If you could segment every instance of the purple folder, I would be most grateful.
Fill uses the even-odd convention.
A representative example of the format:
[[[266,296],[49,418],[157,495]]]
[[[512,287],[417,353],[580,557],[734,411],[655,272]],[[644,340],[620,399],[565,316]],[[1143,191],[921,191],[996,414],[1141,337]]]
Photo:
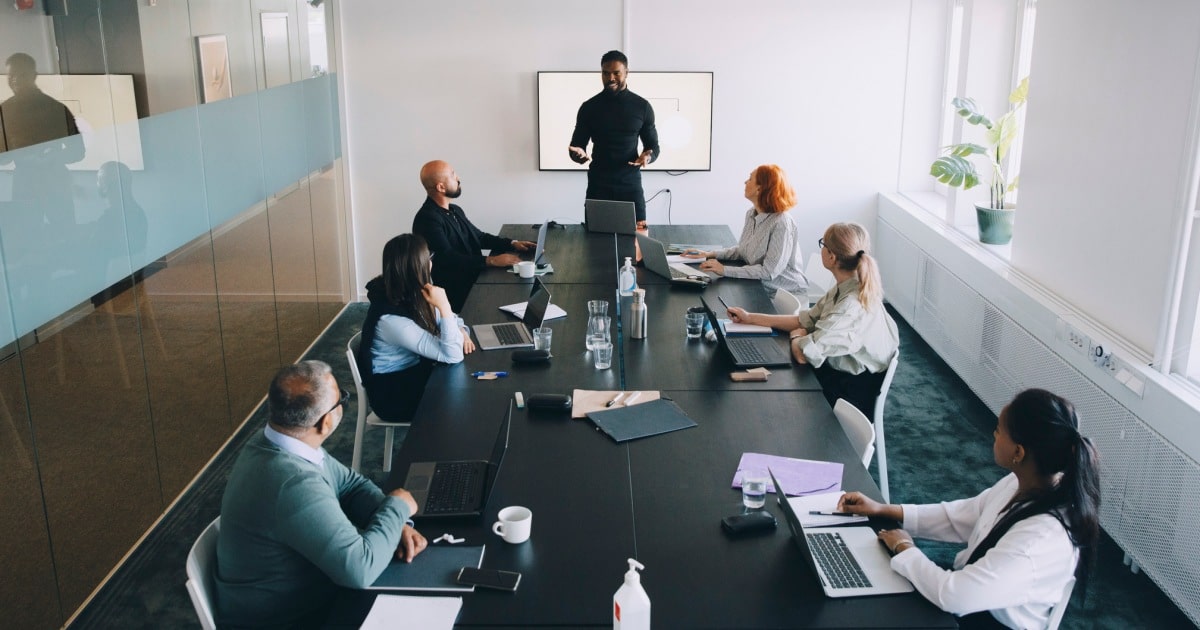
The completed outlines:
[[[789,496],[803,496],[840,490],[844,464],[833,462],[808,460],[748,452],[742,454],[732,484],[732,488],[741,489],[742,471],[748,469],[771,470],[775,476],[786,489]],[[768,481],[768,492],[775,492],[774,484]]]

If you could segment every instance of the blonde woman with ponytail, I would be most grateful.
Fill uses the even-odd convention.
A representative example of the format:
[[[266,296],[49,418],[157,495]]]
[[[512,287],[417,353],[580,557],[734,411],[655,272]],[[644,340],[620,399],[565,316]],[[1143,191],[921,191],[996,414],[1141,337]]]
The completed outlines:
[[[728,313],[733,321],[770,326],[790,333],[792,353],[797,362],[811,364],[831,406],[841,397],[854,404],[869,418],[873,417],[874,404],[888,366],[899,345],[897,326],[883,306],[881,281],[875,259],[871,256],[870,238],[864,227],[855,223],[837,223],[830,226],[819,241],[823,266],[833,274],[837,283],[808,310],[795,315],[775,315],[749,312],[737,307],[728,308]]]

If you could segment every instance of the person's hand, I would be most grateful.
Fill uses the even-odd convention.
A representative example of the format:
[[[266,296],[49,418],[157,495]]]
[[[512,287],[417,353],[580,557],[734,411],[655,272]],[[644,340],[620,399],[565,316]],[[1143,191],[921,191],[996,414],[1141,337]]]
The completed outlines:
[[[402,488],[398,488],[389,492],[389,495],[400,499],[407,504],[410,510],[410,516],[417,514],[418,506],[415,500],[409,492]]]
[[[636,166],[640,168],[646,166],[649,162],[653,152],[649,150],[645,150],[633,161],[628,163],[629,165]]]
[[[472,353],[476,348],[476,347],[471,338],[469,331],[465,328],[463,328],[463,351],[464,355]]]
[[[424,298],[430,306],[440,311],[443,317],[447,316],[452,313],[448,298],[443,288],[430,284],[425,284],[422,289],[422,293]]]
[[[915,546],[911,535],[903,529],[893,529],[891,530],[881,530],[878,534],[878,539],[883,542],[891,554],[894,555],[909,548]]]
[[[414,557],[426,549],[428,543],[425,537],[412,527],[406,524],[402,529],[401,540],[396,552],[396,559],[411,563]]]
[[[644,235],[648,235],[648,222],[645,220],[638,220],[635,224],[635,231]]]
[[[717,274],[724,277],[724,269],[725,267],[722,263],[715,259],[708,259],[699,265],[699,270],[709,271]]]
[[[486,264],[493,267],[509,267],[521,261],[518,255],[511,253],[504,253],[490,256],[487,257]]]
[[[530,251],[536,249],[536,242],[515,240],[511,243],[515,249],[519,251]]]
[[[868,516],[883,516],[883,511],[884,505],[872,499],[857,491],[845,492],[839,499],[836,509],[836,511]]]
[[[712,257],[712,252],[693,249],[688,249],[683,251],[680,255],[685,258],[704,259]]]
[[[738,307],[727,307],[727,313],[732,321],[736,323],[743,323],[747,324],[751,323],[752,314],[749,313],[742,308]]]
[[[572,160],[580,164],[586,163],[590,158],[584,149],[576,146],[569,146],[569,154]]]

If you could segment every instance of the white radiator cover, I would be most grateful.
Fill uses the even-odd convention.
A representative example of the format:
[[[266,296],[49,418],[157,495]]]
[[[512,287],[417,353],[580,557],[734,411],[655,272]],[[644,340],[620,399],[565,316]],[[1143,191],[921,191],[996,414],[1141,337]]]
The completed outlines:
[[[1145,366],[1144,356],[1117,343],[1118,353],[1147,384],[1144,396],[1139,398],[1055,337],[1055,323],[1062,318],[1086,322],[1086,316],[1014,273],[972,241],[940,223],[899,195],[881,195],[874,242],[887,300],[996,414],[1018,391],[1037,386],[1066,397],[1076,406],[1084,434],[1093,440],[1101,455],[1102,504],[1101,523],[1105,530],[1195,623],[1200,624],[1200,469],[1197,462],[1200,409],[1189,389]]]

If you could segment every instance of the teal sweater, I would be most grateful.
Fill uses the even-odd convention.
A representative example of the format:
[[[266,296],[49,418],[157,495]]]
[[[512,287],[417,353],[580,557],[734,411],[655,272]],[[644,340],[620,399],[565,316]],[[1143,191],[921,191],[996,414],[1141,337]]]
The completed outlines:
[[[325,454],[323,468],[279,448],[260,434],[244,448],[234,466],[223,498],[217,551],[216,592],[216,619],[220,627],[234,626],[251,627],[290,626],[324,613],[338,587],[362,588],[373,583],[387,566],[399,544],[401,532],[410,511],[404,501],[385,495],[374,483]]]

